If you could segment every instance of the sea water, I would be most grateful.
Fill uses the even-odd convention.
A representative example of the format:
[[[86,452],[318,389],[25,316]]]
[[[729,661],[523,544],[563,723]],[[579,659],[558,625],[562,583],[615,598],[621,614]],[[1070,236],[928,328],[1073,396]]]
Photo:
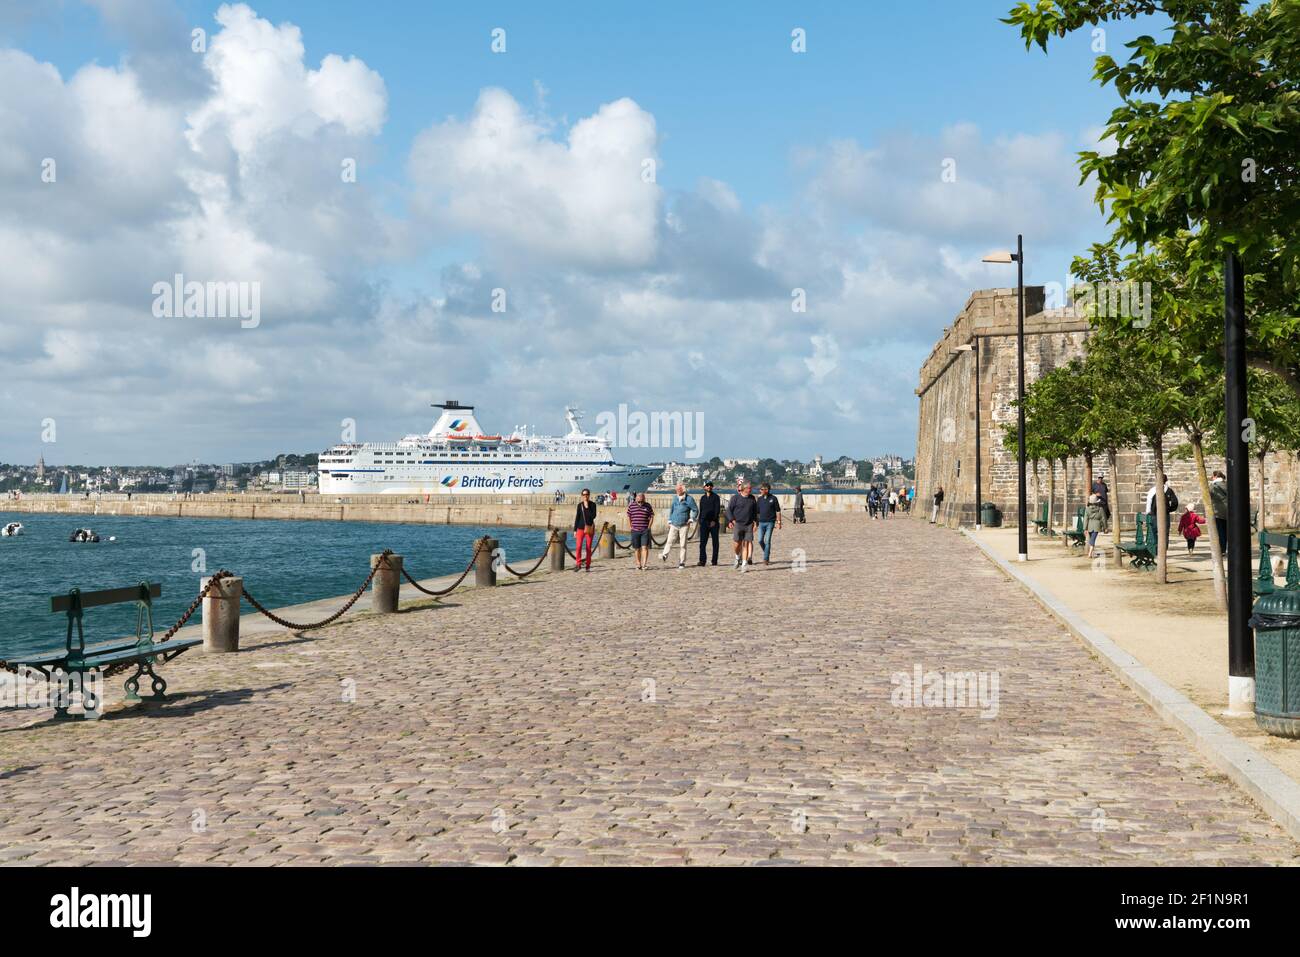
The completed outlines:
[[[198,594],[200,578],[223,568],[243,577],[247,588],[269,609],[352,593],[369,573],[369,556],[387,548],[404,557],[404,566],[417,580],[462,572],[470,558],[474,540],[488,533],[499,541],[507,561],[516,566],[543,553],[547,533],[540,529],[330,521],[252,520],[63,514],[0,513],[0,526],[16,520],[24,524],[24,535],[0,539],[0,658],[60,648],[65,640],[67,616],[50,612],[50,597],[77,587],[85,591],[134,585],[144,581],[161,583],[162,597],[154,601],[154,624],[158,635],[176,621]],[[135,605],[128,604],[85,609],[83,620],[88,644],[134,634]],[[78,527],[90,527],[101,537],[100,543],[71,543],[67,537]],[[407,584],[403,597],[421,597]],[[199,624],[199,612],[188,623]]]

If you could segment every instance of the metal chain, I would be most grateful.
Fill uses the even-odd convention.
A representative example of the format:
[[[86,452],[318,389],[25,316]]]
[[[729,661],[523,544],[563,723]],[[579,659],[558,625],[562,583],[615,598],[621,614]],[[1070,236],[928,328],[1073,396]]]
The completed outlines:
[[[305,631],[317,629],[332,623],[348,611],[362,595],[377,573],[380,567],[390,567],[387,558],[393,552],[389,549],[385,549],[365,580],[352,596],[338,611],[321,621],[306,625],[290,622],[274,614],[266,608],[245,588],[242,596],[259,612],[278,625],[294,631]]]
[[[474,566],[482,546],[481,539],[475,542],[475,548],[470,560],[465,569],[455,583],[445,589],[433,590],[421,586],[403,566],[402,573],[408,582],[419,591],[430,596],[441,597],[455,590],[464,580]]]
[[[526,572],[521,573],[516,571],[507,563],[503,561],[504,568],[511,574],[520,579],[523,579],[537,571],[549,555],[551,542],[555,539],[556,532],[552,531],[551,537],[548,541],[548,545],[533,567]]]

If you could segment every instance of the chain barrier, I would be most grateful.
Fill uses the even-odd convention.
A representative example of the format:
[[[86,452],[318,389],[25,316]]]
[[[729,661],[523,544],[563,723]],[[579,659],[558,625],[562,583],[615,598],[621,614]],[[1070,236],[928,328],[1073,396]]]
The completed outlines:
[[[386,557],[393,552],[389,549],[385,549],[367,577],[356,591],[340,609],[328,617],[318,622],[306,625],[293,623],[276,615],[265,607],[245,588],[242,596],[260,613],[278,625],[293,631],[307,631],[321,628],[335,621],[348,611],[362,595],[381,567],[390,568]]]
[[[418,583],[403,566],[402,572],[403,577],[420,592],[435,597],[440,597],[450,593],[460,586],[469,573],[473,569],[482,546],[481,540],[476,540],[474,551],[465,569],[454,583],[447,588],[436,590],[426,588]]]
[[[557,532],[553,530],[551,536],[548,540],[547,548],[543,552],[533,567],[526,572],[521,573],[515,570],[507,563],[503,561],[503,565],[508,572],[517,578],[523,579],[537,571],[550,554],[550,550],[551,544],[555,539]]]

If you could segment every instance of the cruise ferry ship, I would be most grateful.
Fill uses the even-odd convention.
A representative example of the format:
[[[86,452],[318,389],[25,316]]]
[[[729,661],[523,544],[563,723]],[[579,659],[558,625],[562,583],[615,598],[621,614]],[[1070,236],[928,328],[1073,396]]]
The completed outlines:
[[[443,411],[428,434],[412,434],[395,443],[339,444],[327,450],[318,459],[320,494],[489,494],[577,492],[586,487],[593,492],[633,493],[645,491],[660,471],[642,466],[616,464],[607,438],[582,432],[575,408],[564,410],[571,431],[562,437],[538,436],[518,428],[510,435],[488,434],[477,424],[472,407],[450,400],[433,406]]]

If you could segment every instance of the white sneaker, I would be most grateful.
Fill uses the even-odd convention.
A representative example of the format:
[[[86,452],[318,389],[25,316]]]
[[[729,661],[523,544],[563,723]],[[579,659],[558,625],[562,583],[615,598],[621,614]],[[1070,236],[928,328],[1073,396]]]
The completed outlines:
[[[685,568],[686,566],[684,562],[679,562],[678,569],[680,570]]]
[[[733,568],[740,567],[740,557],[736,556],[733,560]]]
[[[748,567],[748,563],[744,563],[739,566],[742,573],[746,572]]]

